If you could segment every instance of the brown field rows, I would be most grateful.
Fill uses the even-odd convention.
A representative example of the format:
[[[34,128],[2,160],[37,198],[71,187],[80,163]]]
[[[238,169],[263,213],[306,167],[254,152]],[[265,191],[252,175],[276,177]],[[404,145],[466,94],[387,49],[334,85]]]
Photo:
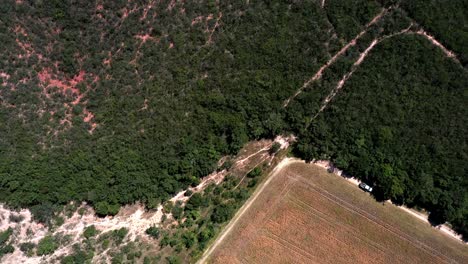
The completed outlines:
[[[369,195],[339,176],[334,175],[315,165],[302,163],[298,161],[285,166],[265,187],[221,241],[212,250],[208,258],[207,263],[468,263],[468,246],[440,232],[434,228],[389,203],[378,203]]]

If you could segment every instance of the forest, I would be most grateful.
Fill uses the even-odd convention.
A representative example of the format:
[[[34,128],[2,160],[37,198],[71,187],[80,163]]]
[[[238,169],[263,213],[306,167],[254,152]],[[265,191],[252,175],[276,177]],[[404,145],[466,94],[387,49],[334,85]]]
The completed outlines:
[[[433,224],[449,222],[456,231],[468,238],[467,117],[467,58],[468,29],[464,28],[468,6],[464,1],[350,1],[328,0],[322,8],[321,1],[276,0],[272,1],[89,1],[82,0],[21,1],[8,0],[1,4],[0,32],[3,48],[0,54],[0,200],[13,208],[29,207],[37,220],[47,223],[57,210],[71,201],[87,201],[101,216],[116,214],[121,205],[142,201],[150,209],[215,170],[220,157],[236,154],[247,141],[292,133],[298,138],[292,153],[307,160],[320,158],[331,159],[339,168],[376,186],[376,198],[428,210]],[[451,59],[424,37],[416,34],[403,34],[380,41],[357,68],[353,64],[373,40],[403,31],[407,27],[415,31],[422,28],[455,53],[458,62]],[[284,108],[284,102],[339,50],[363,30],[367,30],[350,49],[325,70],[320,80],[307,87]],[[350,69],[352,74],[343,87],[323,111],[319,110],[324,99]],[[233,215],[233,208],[218,207],[213,222],[225,222]],[[366,26],[382,9],[392,7],[381,20],[370,26]],[[205,204],[194,199],[184,213],[188,214]],[[155,229],[149,235],[160,236]],[[246,198],[239,194],[238,202]]]

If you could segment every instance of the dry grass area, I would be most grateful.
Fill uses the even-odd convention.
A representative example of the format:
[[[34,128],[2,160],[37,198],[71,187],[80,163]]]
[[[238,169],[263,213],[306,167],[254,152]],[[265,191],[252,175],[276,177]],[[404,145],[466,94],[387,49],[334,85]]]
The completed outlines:
[[[468,263],[468,247],[453,238],[447,236],[425,223],[389,203],[378,203],[369,194],[365,193],[349,182],[315,165],[302,163],[298,161],[286,166],[266,187],[213,252],[208,262],[213,263]]]

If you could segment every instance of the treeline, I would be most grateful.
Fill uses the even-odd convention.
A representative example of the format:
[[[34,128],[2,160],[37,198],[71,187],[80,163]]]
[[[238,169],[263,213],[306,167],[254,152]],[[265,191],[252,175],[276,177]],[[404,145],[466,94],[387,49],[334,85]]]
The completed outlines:
[[[309,160],[316,158],[331,159],[338,167],[368,183],[375,185],[375,197],[382,200],[389,199],[397,203],[427,209],[430,213],[430,221],[435,224],[450,222],[455,230],[468,237],[468,198],[467,194],[468,180],[466,176],[467,164],[467,130],[466,89],[468,82],[468,74],[459,64],[448,58],[438,49],[434,49],[429,41],[416,35],[404,35],[378,45],[349,80],[334,100],[309,128],[300,135],[300,139],[295,149],[297,154]]]

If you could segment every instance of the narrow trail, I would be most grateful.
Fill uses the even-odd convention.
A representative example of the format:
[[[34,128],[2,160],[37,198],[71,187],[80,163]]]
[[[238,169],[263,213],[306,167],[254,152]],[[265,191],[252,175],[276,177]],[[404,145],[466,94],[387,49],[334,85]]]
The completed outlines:
[[[372,49],[378,44],[387,39],[404,34],[416,34],[422,36],[430,41],[434,45],[441,49],[447,57],[453,59],[455,62],[460,63],[456,56],[453,52],[449,50],[433,37],[425,32],[422,28],[417,31],[413,31],[409,29],[415,24],[411,23],[407,28],[398,32],[378,38],[374,39],[368,47],[363,51],[355,62],[352,66],[351,70],[343,76],[341,80],[337,83],[336,87],[330,92],[324,100],[318,112],[313,116],[309,122],[309,124],[318,117],[319,114],[327,107],[329,103],[337,94],[343,87],[345,83],[352,75],[356,71],[359,66],[364,60]]]
[[[445,54],[448,57],[452,59],[456,62],[460,64],[461,64],[457,57],[456,57],[455,53],[451,51],[444,46],[431,35],[427,33],[424,29],[421,28],[421,29],[415,32],[411,32],[408,34],[416,34],[422,36],[428,40],[434,45],[441,49]]]
[[[363,36],[373,24],[377,23],[391,8],[384,9],[373,18],[357,36],[356,36],[343,47],[331,58],[323,65],[319,69],[319,70],[298,89],[294,95],[290,97],[284,102],[283,107],[285,108],[289,105],[290,101],[296,97],[306,88],[313,82],[321,78],[323,72],[341,56],[351,47],[356,45],[357,40]]]
[[[352,66],[350,71],[343,75],[342,79],[338,82],[336,86],[326,97],[323,101],[321,106],[318,112],[313,116],[309,122],[309,124],[318,117],[319,114],[327,107],[329,103],[337,94],[343,87],[345,83],[352,75],[374,47],[381,42],[387,39],[403,34],[410,32],[410,28],[414,25],[411,23],[408,27],[398,32],[378,38],[375,38],[371,43],[359,56]]]

